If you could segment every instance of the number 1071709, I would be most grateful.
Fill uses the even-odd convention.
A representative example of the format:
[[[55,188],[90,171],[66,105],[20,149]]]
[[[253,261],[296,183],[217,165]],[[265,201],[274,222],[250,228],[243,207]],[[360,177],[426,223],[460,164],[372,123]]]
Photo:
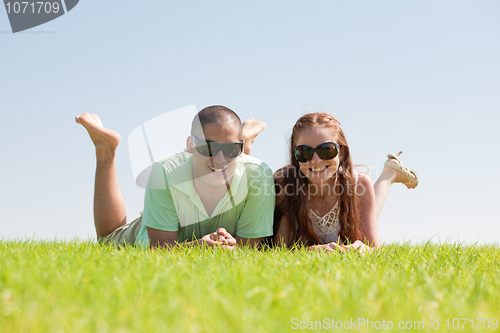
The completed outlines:
[[[60,9],[60,6],[58,2],[12,2],[8,2],[5,4],[8,14],[13,13],[19,14],[30,13],[34,14],[41,13],[58,13]]]

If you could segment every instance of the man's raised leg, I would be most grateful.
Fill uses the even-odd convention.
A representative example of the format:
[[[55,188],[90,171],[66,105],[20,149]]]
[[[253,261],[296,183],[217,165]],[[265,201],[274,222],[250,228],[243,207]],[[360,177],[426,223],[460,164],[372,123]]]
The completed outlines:
[[[91,114],[85,113],[75,118],[76,122],[84,126],[88,132],[95,146],[96,152],[96,169],[94,199],[94,220],[96,231],[98,238],[109,234],[119,227],[126,223],[126,211],[125,202],[119,188],[118,180],[116,171],[115,160],[116,149],[120,141],[120,135],[114,131],[104,128],[98,116]]]

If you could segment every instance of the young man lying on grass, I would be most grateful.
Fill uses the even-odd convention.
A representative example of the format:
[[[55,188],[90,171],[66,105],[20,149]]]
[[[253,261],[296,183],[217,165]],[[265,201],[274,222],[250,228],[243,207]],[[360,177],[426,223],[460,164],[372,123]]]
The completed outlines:
[[[143,215],[127,225],[125,203],[119,188],[115,164],[115,154],[121,136],[112,130],[104,128],[98,116],[85,113],[75,119],[86,128],[95,146],[97,159],[94,200],[94,221],[98,240],[122,246],[130,244],[147,248],[174,246],[180,243],[195,245],[221,246],[232,249],[237,244],[258,245],[263,237],[272,236],[275,199],[273,192],[274,184],[272,172],[266,164],[243,153],[249,153],[256,136],[266,127],[263,123],[250,119],[242,124],[240,118],[231,110],[222,106],[210,106],[200,111],[192,121],[191,135],[187,138],[185,151],[157,161],[153,166],[146,191]]]

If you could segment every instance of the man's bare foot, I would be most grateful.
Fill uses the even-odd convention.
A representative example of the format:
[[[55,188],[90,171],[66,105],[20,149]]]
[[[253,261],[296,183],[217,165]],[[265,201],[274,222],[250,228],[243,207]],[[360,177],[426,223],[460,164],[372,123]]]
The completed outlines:
[[[87,113],[83,113],[82,115],[75,117],[75,121],[85,127],[89,134],[96,148],[96,153],[114,153],[120,141],[121,137],[118,133],[112,130],[104,128],[100,119],[97,115]]]
[[[242,135],[244,142],[244,153],[250,156],[252,146],[255,140],[259,133],[265,129],[266,127],[265,123],[256,120],[251,117],[243,122],[242,127]]]
[[[386,175],[390,180],[391,178],[391,183],[402,183],[407,186],[408,190],[414,188],[418,185],[418,181],[416,175],[414,171],[404,166],[401,167],[401,162],[393,158],[389,158],[384,166],[382,173]],[[401,151],[396,154],[394,154],[397,158],[402,153]],[[390,162],[391,166],[386,165]]]

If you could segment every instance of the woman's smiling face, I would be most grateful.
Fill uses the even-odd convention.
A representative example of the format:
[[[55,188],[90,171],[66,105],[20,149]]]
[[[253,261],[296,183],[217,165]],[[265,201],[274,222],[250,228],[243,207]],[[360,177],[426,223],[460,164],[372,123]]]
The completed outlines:
[[[340,152],[335,158],[328,160],[322,160],[315,151],[311,160],[305,163],[299,162],[300,169],[302,172],[308,179],[311,183],[324,184],[330,181],[334,181],[342,156]],[[301,130],[295,142],[296,146],[305,145],[314,148],[325,142],[332,142],[337,143],[338,135],[332,128],[324,127],[313,127],[311,128],[306,128]]]

